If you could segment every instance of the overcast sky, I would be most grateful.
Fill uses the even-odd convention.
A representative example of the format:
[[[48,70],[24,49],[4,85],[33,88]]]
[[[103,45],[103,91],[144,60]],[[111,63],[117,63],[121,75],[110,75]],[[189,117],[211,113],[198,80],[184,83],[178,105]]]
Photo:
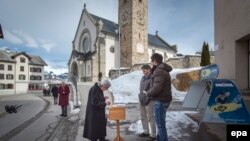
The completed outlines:
[[[68,62],[72,47],[72,43],[85,2],[89,12],[117,23],[118,15],[118,0],[0,0],[0,23],[2,27],[5,39],[0,41],[0,48],[4,48],[8,47],[12,50],[23,51],[33,55],[40,55],[49,65],[53,66],[57,65],[66,67]],[[193,54],[197,51],[201,51],[202,45],[204,41],[208,42],[211,50],[213,49],[214,39],[214,23],[213,0],[148,0],[149,9],[148,28],[149,33],[154,34],[157,29],[161,37],[171,45],[177,44],[178,48],[178,53],[187,54]]]

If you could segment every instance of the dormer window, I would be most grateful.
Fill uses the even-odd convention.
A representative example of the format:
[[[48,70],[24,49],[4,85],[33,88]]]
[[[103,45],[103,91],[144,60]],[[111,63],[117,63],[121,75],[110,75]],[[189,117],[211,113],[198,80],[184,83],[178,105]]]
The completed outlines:
[[[20,57],[20,61],[21,63],[25,63],[26,59],[24,57]]]

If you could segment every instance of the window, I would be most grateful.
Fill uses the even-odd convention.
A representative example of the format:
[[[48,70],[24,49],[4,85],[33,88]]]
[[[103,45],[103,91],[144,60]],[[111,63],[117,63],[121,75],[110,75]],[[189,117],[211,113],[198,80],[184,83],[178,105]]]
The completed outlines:
[[[8,71],[12,71],[12,65],[8,65]]]
[[[13,84],[7,84],[6,87],[6,89],[13,89]]]
[[[36,80],[41,80],[41,76],[36,76]]]
[[[85,52],[85,53],[89,51],[90,49],[90,44],[88,36],[87,38],[86,36],[83,40],[82,44],[83,52]]]
[[[0,74],[0,80],[3,80],[4,78],[4,74]]]
[[[15,76],[11,74],[7,74],[6,77],[7,80],[12,80],[14,77]]]
[[[35,76],[31,75],[30,78],[30,80],[35,80]]]
[[[19,80],[25,80],[25,75],[19,75]]]
[[[142,2],[142,0],[139,0],[139,2]]]
[[[37,68],[35,69],[36,71],[34,72],[41,72],[41,68]]]
[[[24,71],[24,66],[20,66],[20,71]]]
[[[34,72],[35,70],[34,66],[33,68],[32,66],[30,69],[30,72]]]
[[[156,53],[155,52],[155,49],[152,49],[152,54]]]
[[[0,64],[0,70],[4,70],[4,64]]]
[[[168,58],[167,54],[168,53],[164,52],[164,60],[166,61]]]
[[[43,89],[43,85],[41,84],[29,84],[29,90],[42,90]]]
[[[26,59],[24,57],[20,57],[20,61],[21,63],[25,63]]]
[[[113,53],[115,52],[115,50],[114,46],[111,46],[110,48],[110,52]]]
[[[0,83],[0,90],[3,89],[5,89],[5,84]]]

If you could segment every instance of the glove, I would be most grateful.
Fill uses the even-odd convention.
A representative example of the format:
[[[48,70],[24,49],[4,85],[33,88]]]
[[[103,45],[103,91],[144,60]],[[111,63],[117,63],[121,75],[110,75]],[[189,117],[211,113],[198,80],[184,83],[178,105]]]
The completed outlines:
[[[147,93],[144,89],[143,94],[146,94],[147,96]]]

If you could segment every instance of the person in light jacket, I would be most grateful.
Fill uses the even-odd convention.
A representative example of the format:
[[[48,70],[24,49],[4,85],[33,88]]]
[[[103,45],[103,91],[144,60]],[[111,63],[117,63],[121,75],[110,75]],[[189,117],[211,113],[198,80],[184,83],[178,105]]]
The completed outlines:
[[[139,99],[140,103],[139,104],[141,116],[141,119],[143,128],[143,132],[138,135],[141,137],[148,137],[148,141],[152,141],[156,139],[156,130],[154,114],[153,107],[153,101],[149,100],[151,99],[145,99],[145,97],[147,98],[147,96],[142,92],[144,91],[148,91],[150,87],[151,73],[150,74],[151,68],[148,64],[146,64],[141,67],[141,68],[144,75],[141,79],[140,84],[140,90]],[[150,125],[150,129],[149,131],[149,124]],[[150,130],[151,132],[149,135],[149,132]]]

